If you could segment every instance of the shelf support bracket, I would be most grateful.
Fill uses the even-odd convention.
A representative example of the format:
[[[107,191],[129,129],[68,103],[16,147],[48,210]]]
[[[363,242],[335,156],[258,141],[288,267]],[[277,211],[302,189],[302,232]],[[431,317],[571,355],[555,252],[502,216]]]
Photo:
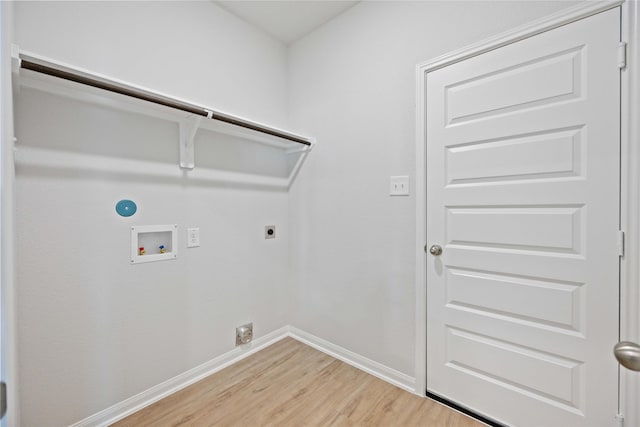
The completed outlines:
[[[195,164],[194,160],[195,156],[194,151],[194,138],[201,121],[203,117],[201,116],[192,115],[184,119],[179,122],[180,168],[190,170],[194,169]]]
[[[312,140],[310,145],[308,146],[290,148],[286,150],[285,149],[285,154],[289,155],[294,154],[305,153],[309,152],[313,150],[315,144],[315,140]]]
[[[18,74],[21,66],[21,60],[19,54],[19,46],[15,44],[12,44],[11,49],[11,54],[12,72]]]

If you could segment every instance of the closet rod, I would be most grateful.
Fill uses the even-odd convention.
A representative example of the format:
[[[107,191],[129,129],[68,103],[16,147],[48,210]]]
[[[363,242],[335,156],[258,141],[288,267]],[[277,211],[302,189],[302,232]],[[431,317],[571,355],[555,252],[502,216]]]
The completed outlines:
[[[311,142],[305,139],[238,118],[168,98],[159,96],[129,87],[92,78],[79,74],[30,61],[23,58],[20,62],[21,68],[86,85],[146,101],[198,115],[227,123],[255,131],[267,134],[298,143],[310,146]]]

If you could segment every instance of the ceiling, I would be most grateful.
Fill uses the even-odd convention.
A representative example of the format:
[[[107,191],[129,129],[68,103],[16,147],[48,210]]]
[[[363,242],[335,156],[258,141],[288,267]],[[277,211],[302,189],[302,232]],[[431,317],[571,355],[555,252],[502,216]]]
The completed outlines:
[[[285,44],[289,44],[303,37],[315,29],[356,4],[359,1],[313,1],[301,0],[279,1],[224,1],[214,1],[223,8],[247,22],[263,30]]]

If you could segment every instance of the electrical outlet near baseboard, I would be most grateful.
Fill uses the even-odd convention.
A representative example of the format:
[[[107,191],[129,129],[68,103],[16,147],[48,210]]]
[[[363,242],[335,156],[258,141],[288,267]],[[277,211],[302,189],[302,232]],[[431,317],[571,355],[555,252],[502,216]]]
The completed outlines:
[[[253,326],[252,322],[247,324],[243,325],[236,328],[236,346],[249,343],[253,337]]]

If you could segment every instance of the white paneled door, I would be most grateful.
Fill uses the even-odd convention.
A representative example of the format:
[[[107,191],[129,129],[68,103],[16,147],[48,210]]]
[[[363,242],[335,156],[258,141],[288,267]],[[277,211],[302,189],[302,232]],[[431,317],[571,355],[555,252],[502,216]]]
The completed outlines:
[[[620,9],[616,8],[456,63],[426,74],[427,156],[427,240],[435,254],[427,254],[427,390],[503,423],[520,426],[613,426],[618,404],[618,366],[611,351],[618,338],[619,292],[620,73],[617,56],[620,33]]]

